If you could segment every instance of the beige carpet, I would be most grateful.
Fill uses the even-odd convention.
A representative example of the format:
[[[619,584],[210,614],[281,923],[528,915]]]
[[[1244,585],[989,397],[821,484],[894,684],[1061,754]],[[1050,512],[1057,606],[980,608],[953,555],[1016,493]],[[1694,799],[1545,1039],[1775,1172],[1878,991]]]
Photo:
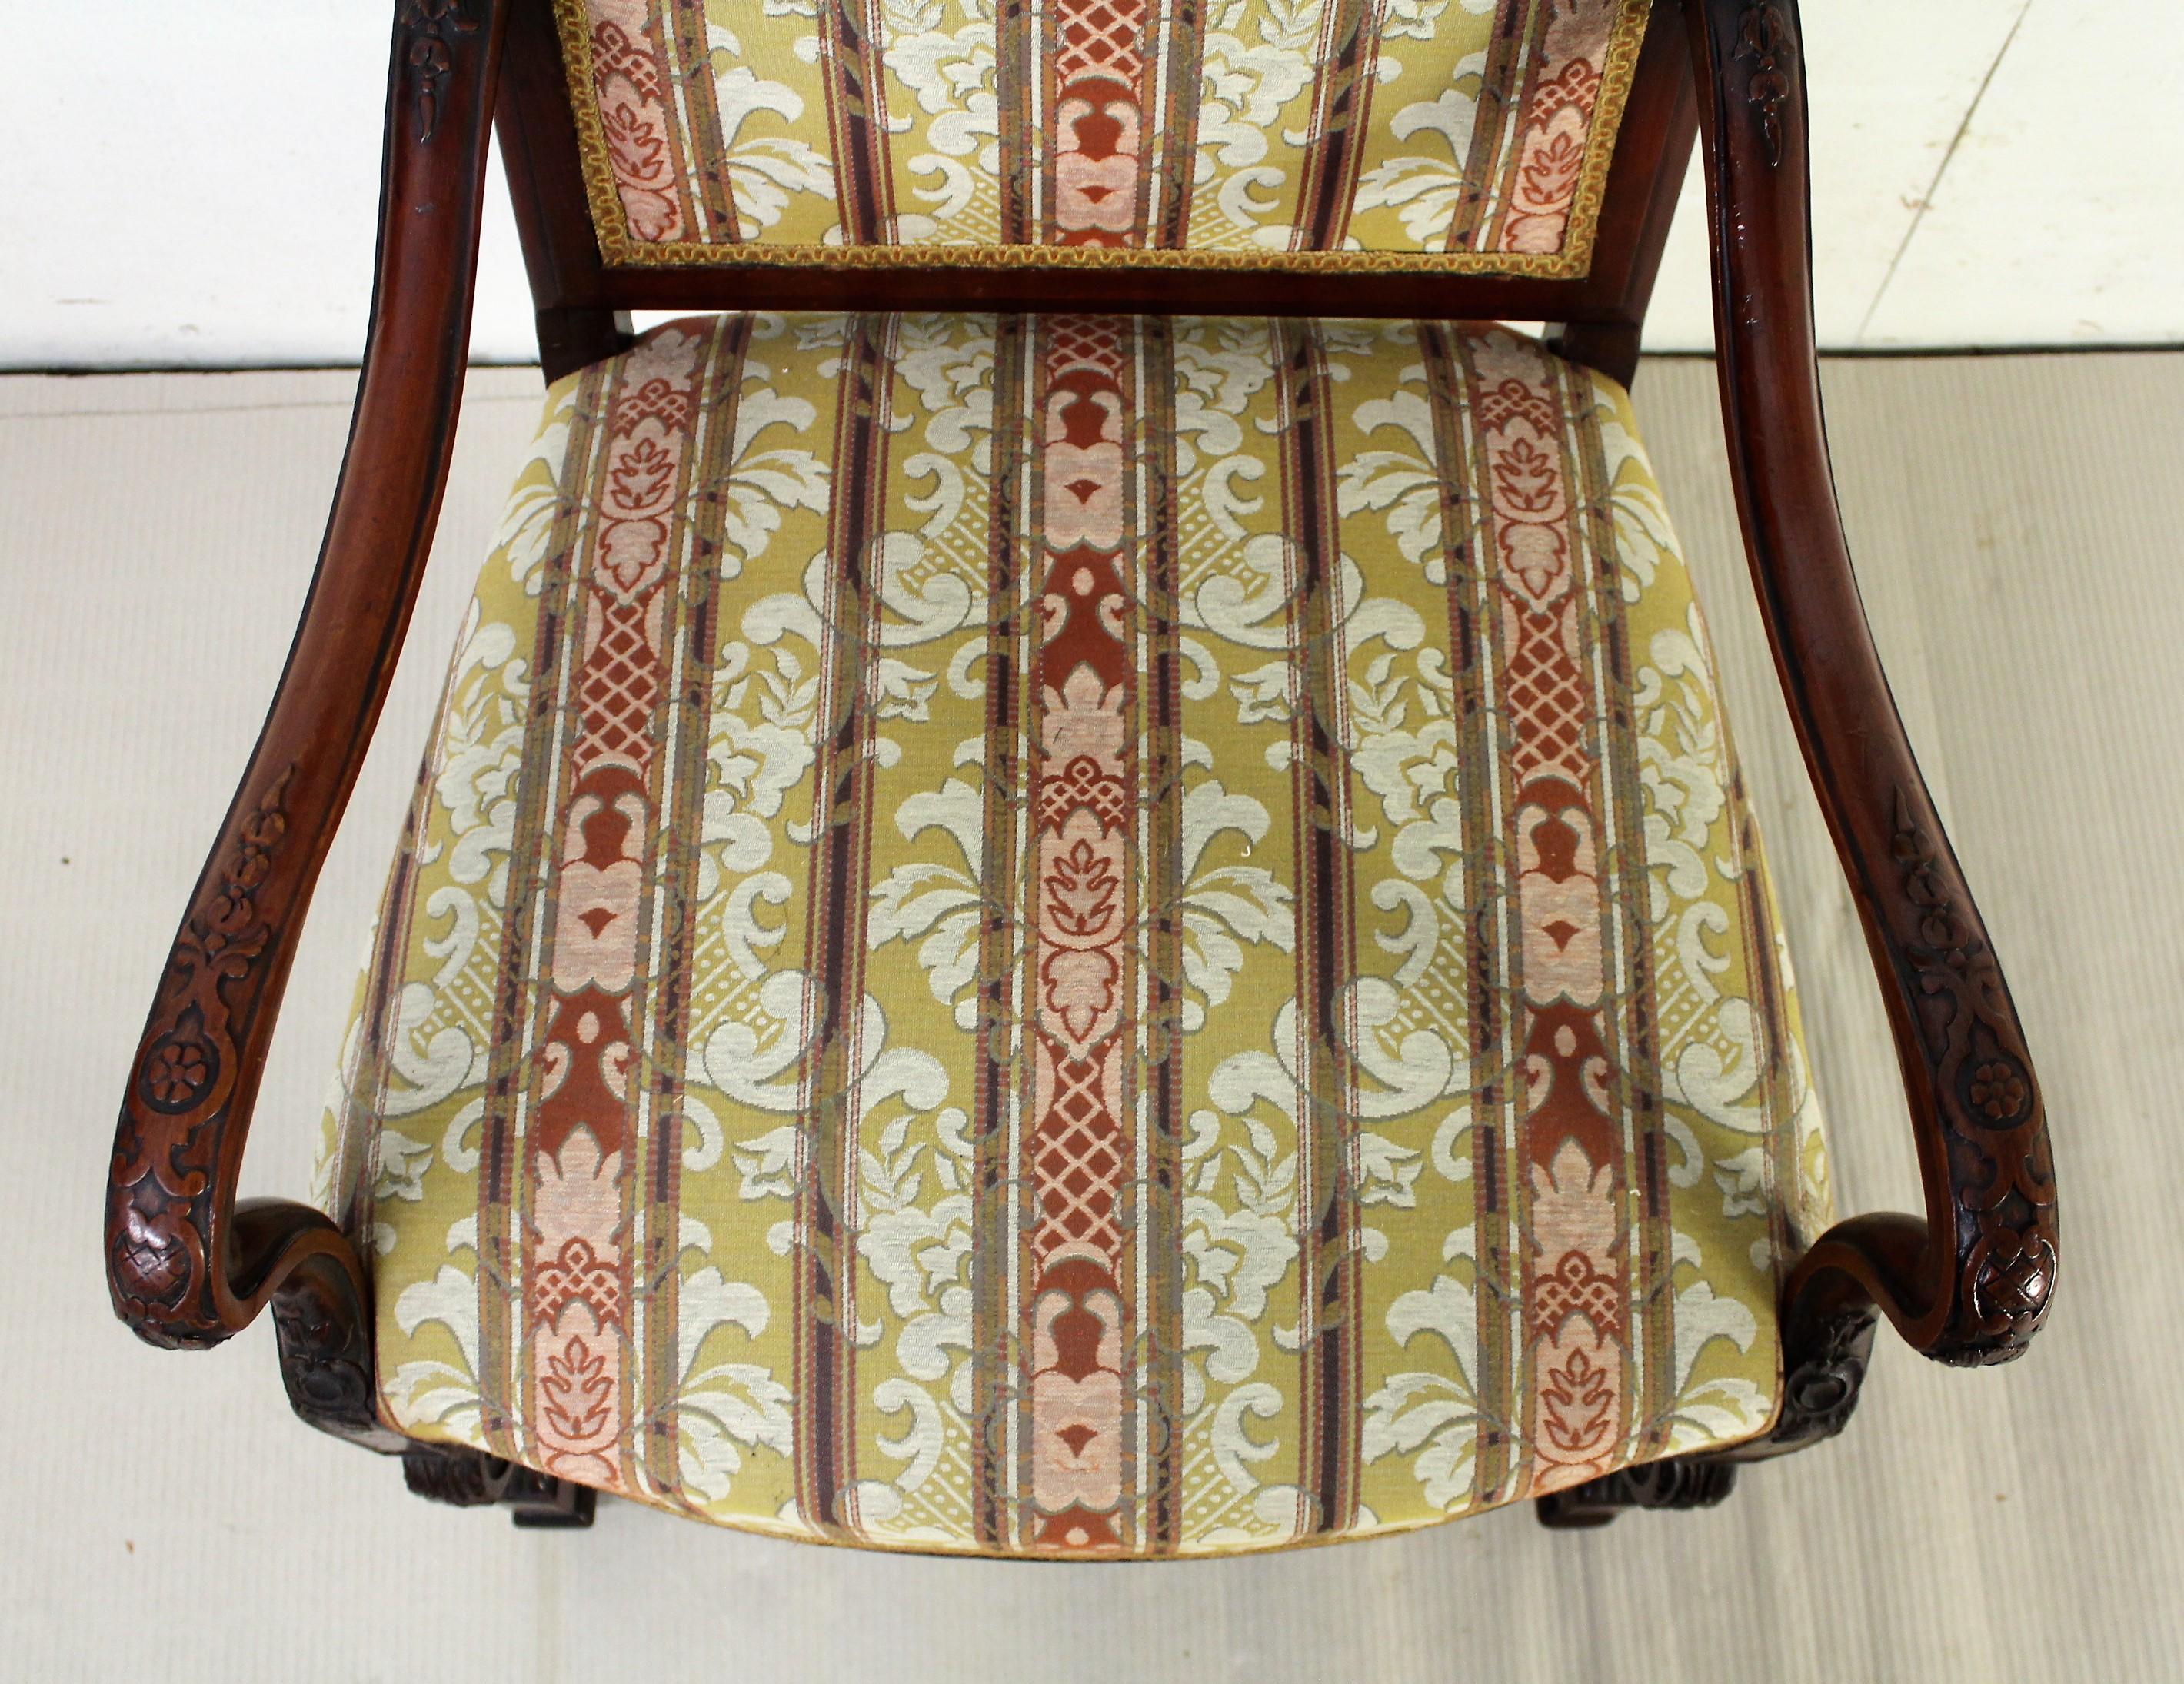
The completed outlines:
[[[353,377],[340,373],[0,380],[0,575],[16,594],[0,667],[0,845],[14,962],[0,967],[0,1123],[10,1147],[0,1241],[8,1534],[0,1558],[0,1677],[332,1679],[2082,1680],[2184,1678],[2184,1369],[2175,1298],[2184,1275],[2184,1068],[2175,1024],[2184,1006],[2184,661],[2183,354],[1838,362],[1827,372],[1847,519],[1897,693],[2004,957],[2049,1093],[2065,1200],[2065,1270],[2051,1330],[2025,1363],[1993,1374],[1940,1371],[1888,1343],[1847,1438],[1747,1478],[1730,1504],[1702,1516],[1634,1516],[1589,1537],[1547,1535],[1524,1508],[1386,1543],[1198,1566],[1008,1568],[816,1551],[716,1532],[612,1504],[590,1535],[541,1536],[409,1499],[396,1469],[304,1430],[287,1415],[264,1326],[209,1357],[153,1352],[111,1320],[98,1271],[98,1208],[115,1101],[164,953],[285,653],[341,454]],[[1781,874],[1847,1208],[1916,1205],[1914,1163],[1864,949],[1807,791],[1743,583],[1708,364],[1663,361],[1642,375],[1639,405],[1713,616],[1742,743]],[[464,598],[533,412],[536,375],[495,370],[474,377],[436,564],[378,744],[326,877],[261,1101],[245,1190],[300,1193],[357,953]]]

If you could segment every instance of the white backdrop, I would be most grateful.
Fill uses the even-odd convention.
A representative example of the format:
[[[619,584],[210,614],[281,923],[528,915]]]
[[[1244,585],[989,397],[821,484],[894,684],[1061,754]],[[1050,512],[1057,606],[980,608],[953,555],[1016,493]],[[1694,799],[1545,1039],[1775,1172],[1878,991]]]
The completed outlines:
[[[0,368],[353,363],[361,350],[372,248],[388,0],[103,0],[75,8],[0,0],[0,62],[13,70],[0,109]],[[1836,349],[2157,343],[2184,338],[2184,7],[2117,7],[2112,0],[1810,0],[1805,21],[1815,104],[1818,288],[1823,342]],[[474,354],[482,360],[532,360],[535,347],[515,231],[496,173],[482,257]],[[1649,349],[1699,349],[1711,345],[1702,212],[1688,190],[1652,315]]]

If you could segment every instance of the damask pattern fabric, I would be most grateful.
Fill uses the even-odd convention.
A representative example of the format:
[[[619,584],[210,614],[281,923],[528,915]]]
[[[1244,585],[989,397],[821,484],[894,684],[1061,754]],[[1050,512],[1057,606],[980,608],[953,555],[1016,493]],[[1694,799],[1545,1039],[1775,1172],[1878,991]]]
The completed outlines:
[[[960,261],[1468,270],[1581,276],[1650,0],[556,0],[596,228],[610,263],[913,262]]]
[[[794,1536],[935,1552],[1134,1556],[1231,1553],[1411,1528],[1765,1430],[1778,1403],[1778,1282],[1827,1215],[1825,1158],[1784,947],[1690,588],[1621,388],[1511,333],[1436,323],[815,315],[682,321],[556,386],[465,625],[379,927],[329,1130],[326,1195],[376,1263],[382,1410],[393,1425],[702,1519]]]

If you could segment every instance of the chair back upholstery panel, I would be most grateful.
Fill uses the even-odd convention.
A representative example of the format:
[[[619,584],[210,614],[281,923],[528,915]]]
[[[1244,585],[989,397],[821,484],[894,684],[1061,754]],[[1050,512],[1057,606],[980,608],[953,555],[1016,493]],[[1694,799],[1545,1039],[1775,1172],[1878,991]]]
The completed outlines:
[[[601,255],[612,265],[842,264],[1121,265],[1275,270],[1444,270],[1573,279],[1587,273],[1602,192],[1650,0],[554,0]]]

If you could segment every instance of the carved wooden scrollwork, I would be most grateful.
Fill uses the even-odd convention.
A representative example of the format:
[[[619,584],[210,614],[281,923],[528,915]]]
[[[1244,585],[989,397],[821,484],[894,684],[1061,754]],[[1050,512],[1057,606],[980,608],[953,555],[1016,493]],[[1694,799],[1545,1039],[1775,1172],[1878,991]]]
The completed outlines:
[[[354,1276],[344,1269],[320,1266],[296,1269],[270,1301],[283,1377],[292,1408],[304,1421],[323,1431],[389,1454],[403,1448],[404,1441],[378,1418],[370,1321]]]
[[[415,1495],[449,1506],[467,1508],[488,1506],[499,1500],[488,1478],[489,1459],[475,1452],[419,1445],[404,1452],[403,1458],[404,1478],[408,1489]]]
[[[1841,1433],[1858,1404],[1878,1319],[1871,1307],[1848,1302],[1816,1316],[1794,1304],[1784,1325],[1784,1368],[1780,1405],[1774,1426],[1764,1437],[1719,1452],[1674,1457],[1629,1468],[1538,1500],[1536,1513],[1540,1523],[1553,1529],[1584,1529],[1605,1525],[1626,1509],[1684,1509],[1713,1506],[1733,1491],[1738,1466],[1797,1451]]]
[[[1630,1469],[1540,1501],[1540,1518],[1552,1526],[1599,1525],[1628,1507],[1691,1507],[1691,1494],[1713,1491],[1708,1472],[1786,1453],[1839,1434],[1855,1407],[1881,1311],[1923,1354],[1953,1365],[2003,1362],[2022,1352],[2048,1313],[2059,1263],[2055,1183],[2041,1092],[2000,966],[1925,789],[1875,652],[1840,524],[1820,410],[1810,289],[1802,65],[1794,0],[1684,0],[1701,100],[1714,260],[1717,332],[1726,431],[1752,576],[1802,747],[1869,935],[1894,1029],[1926,1187],[1927,1216],[1865,1215],[1836,1224],[1807,1252],[1786,1282],[1781,1311],[1786,1368],[1780,1415],[1768,1436],[1728,1450]]]
[[[1811,296],[1804,73],[1795,0],[1685,0],[1698,86],[1713,231],[1719,368],[1734,477],[1755,587],[1813,782],[1867,928],[1897,1046],[1925,1188],[1926,1216],[1858,1216],[1822,1235],[1790,1280],[1786,1314],[1796,1319],[1876,1304],[1924,1354],[1954,1365],[2005,1362],[2022,1352],[2046,1319],[2057,1281],[2059,1246],[2054,1172],[2041,1090],[1995,951],[1929,796],[1874,649],[1841,525],[1820,407]]]
[[[1878,1318],[1872,1308],[1860,1305],[1843,1308],[1802,1328],[1793,1324],[1787,1332],[1782,1407],[1774,1428],[1760,1447],[1738,1459],[1763,1459],[1837,1436],[1843,1430],[1856,1407],[1867,1371]]]
[[[176,939],[155,1010],[143,1035],[127,1090],[110,1174],[107,1231],[109,1279],[120,1312],[153,1342],[180,1347],[216,1344],[231,1332],[215,1299],[209,1270],[222,1118],[237,1071],[234,1018],[273,935],[258,901],[287,830],[286,795],[295,770],[292,761],[271,779],[238,825],[211,885]]]
[[[368,1275],[351,1242],[326,1216],[298,1203],[236,1200],[237,1182],[262,1068],[309,894],[370,737],[431,541],[463,376],[487,144],[506,0],[397,0],[388,70],[388,142],[381,209],[379,275],[349,452],[295,644],[241,789],[179,929],[123,1095],[103,1206],[103,1255],[117,1314],[148,1342],[170,1347],[209,1347],[242,1330],[270,1304],[291,1403],[313,1425],[385,1452],[403,1444],[376,1417]]]
[[[2047,1315],[2056,1270],[2055,1196],[2044,1107],[1998,965],[1945,855],[1918,817],[1909,791],[1897,790],[1893,856],[1903,869],[1902,893],[1917,911],[1919,940],[1905,945],[1916,979],[1918,1014],[1936,1079],[1937,1112],[1948,1137],[1951,1185],[1959,1211],[1955,1235],[1958,1280],[1955,1311],[1934,1355],[1957,1365],[1980,1365],[2011,1359],[2020,1354]]]

